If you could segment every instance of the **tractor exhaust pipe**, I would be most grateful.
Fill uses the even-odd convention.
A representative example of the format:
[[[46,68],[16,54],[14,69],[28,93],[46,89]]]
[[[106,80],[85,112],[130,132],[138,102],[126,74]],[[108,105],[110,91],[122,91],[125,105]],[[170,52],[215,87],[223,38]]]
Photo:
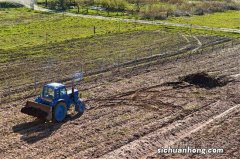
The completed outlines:
[[[74,98],[74,80],[72,80],[72,95],[73,101],[75,101]]]

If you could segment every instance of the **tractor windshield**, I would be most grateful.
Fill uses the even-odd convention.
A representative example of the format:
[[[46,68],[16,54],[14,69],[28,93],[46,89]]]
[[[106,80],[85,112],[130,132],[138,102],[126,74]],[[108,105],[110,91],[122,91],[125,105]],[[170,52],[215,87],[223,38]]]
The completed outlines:
[[[43,92],[43,97],[53,99],[54,97],[54,89],[48,87],[44,87]]]

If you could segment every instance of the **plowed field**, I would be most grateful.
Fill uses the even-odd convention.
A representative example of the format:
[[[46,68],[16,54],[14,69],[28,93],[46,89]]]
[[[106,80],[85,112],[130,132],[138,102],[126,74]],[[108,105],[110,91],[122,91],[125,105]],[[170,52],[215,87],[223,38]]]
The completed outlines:
[[[0,110],[0,158],[115,158],[212,158],[216,157],[221,158],[238,158],[240,155],[240,131],[240,120],[239,116],[240,106],[240,45],[234,47],[217,50],[211,53],[205,53],[184,57],[177,60],[170,60],[166,62],[157,61],[148,64],[144,63],[133,67],[124,67],[104,73],[93,81],[84,82],[77,88],[85,93],[85,100],[87,107],[86,112],[81,116],[77,116],[73,114],[69,114],[66,120],[62,123],[43,122],[20,113],[20,109],[24,106],[27,100],[33,100],[33,98],[25,98],[12,102],[7,102],[1,105]],[[194,155],[192,154],[183,155],[179,154],[163,155],[157,154],[157,149],[161,147],[175,146],[181,143],[186,143],[192,146],[213,146],[225,149],[223,154]],[[209,83],[199,85],[196,83],[185,82],[184,77],[188,75],[192,75],[203,72],[212,80],[223,81],[225,83],[214,87],[208,87]]]

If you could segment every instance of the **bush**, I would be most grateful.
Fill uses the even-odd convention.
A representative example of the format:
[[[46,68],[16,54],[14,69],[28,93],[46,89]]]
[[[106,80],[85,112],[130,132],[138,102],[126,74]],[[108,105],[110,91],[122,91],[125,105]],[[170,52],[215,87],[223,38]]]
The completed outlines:
[[[158,0],[158,2],[166,3],[171,4],[178,4],[178,5],[186,2],[188,0]]]
[[[17,8],[22,7],[22,5],[15,3],[1,2],[0,3],[0,8]]]
[[[125,0],[94,0],[94,3],[103,7],[107,9],[108,10],[114,10],[121,11],[125,10],[126,7],[128,2]]]
[[[168,16],[168,14],[172,13],[173,9],[172,8],[161,5],[151,4],[153,5],[148,5],[143,11],[142,9],[140,15],[141,13],[143,17],[149,19],[166,19]]]

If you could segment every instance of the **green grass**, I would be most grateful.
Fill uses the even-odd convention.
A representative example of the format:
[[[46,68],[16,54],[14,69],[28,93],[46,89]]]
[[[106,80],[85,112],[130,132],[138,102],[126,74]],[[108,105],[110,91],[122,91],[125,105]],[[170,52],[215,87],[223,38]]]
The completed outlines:
[[[0,45],[2,50],[31,47],[38,45],[42,45],[62,42],[63,41],[82,38],[86,38],[96,36],[108,35],[127,32],[149,30],[159,30],[165,28],[169,31],[174,32],[180,32],[196,34],[207,34],[224,36],[235,37],[239,37],[239,34],[234,34],[219,32],[208,31],[193,29],[192,30],[184,28],[176,27],[164,27],[160,25],[154,25],[138,24],[114,21],[107,20],[89,19],[77,17],[73,17],[65,16],[60,14],[46,13],[38,12],[27,9],[21,8],[14,8],[10,9],[0,9]],[[229,11],[225,13],[217,13],[209,15],[201,16],[195,16],[191,18],[182,18],[184,17],[170,19],[171,22],[193,24],[217,27],[235,28],[239,28],[240,20],[239,21],[240,12]],[[96,33],[94,34],[93,29],[95,25],[96,29]]]
[[[191,30],[190,28],[178,27],[166,26],[164,30],[172,32],[179,33],[179,32],[183,34],[198,35],[206,35],[219,36],[233,38],[240,38],[240,34],[238,33],[233,33],[218,31],[211,30],[197,29],[192,28]]]
[[[33,11],[29,9],[23,8],[5,8],[7,9],[0,8],[0,27],[7,26],[11,26],[19,24],[25,24],[29,23],[33,21],[42,21],[47,20],[48,16],[47,17],[48,13],[42,13],[40,14],[39,12]]]
[[[120,63],[135,59],[136,55],[139,58],[161,53],[168,51],[173,51],[179,46],[180,48],[186,45],[186,41],[181,37],[181,33],[188,34],[209,34],[227,36],[235,36],[235,34],[231,34],[220,32],[214,32],[194,29],[190,30],[185,28],[173,27],[164,27],[160,25],[152,25],[128,23],[107,20],[87,19],[76,17],[70,17],[57,14],[53,14],[37,12],[22,8],[16,9],[0,9],[0,22],[0,62],[1,66],[0,73],[3,82],[0,84],[0,88],[5,87],[7,80],[13,86],[17,86],[31,83],[35,80],[34,77],[38,77],[38,82],[42,82],[52,78],[57,79],[62,78],[80,70],[82,65],[86,71],[90,71],[115,64],[118,59]],[[93,26],[96,26],[96,35],[93,34]],[[162,33],[161,29],[167,31]],[[173,34],[174,31],[178,34]]]
[[[39,74],[38,81],[46,80],[48,77],[67,75],[71,74],[81,69],[81,64],[83,64],[84,70],[91,71],[103,67],[112,65],[119,60],[120,63],[135,59],[136,55],[139,58],[161,53],[168,51],[174,51],[177,45],[181,47],[185,46],[187,43],[183,38],[177,34],[168,33],[151,31],[139,31],[135,32],[94,37],[81,39],[77,39],[54,44],[24,48],[15,49],[4,51],[0,54],[0,63],[4,65],[10,65],[5,69],[0,69],[0,74],[2,78],[4,77],[12,81],[11,84],[18,84],[16,85],[31,83],[36,73]],[[53,65],[48,69],[44,68],[49,65]],[[0,86],[0,87],[5,85],[4,81]],[[18,71],[20,67],[22,71]],[[22,65],[17,65],[22,62]]]
[[[183,17],[174,17],[169,19],[168,21],[176,23],[187,24],[191,24],[196,25],[213,27],[226,28],[240,29],[240,11],[228,11],[220,13],[209,14],[202,16]]]
[[[134,32],[120,34],[115,34],[78,39],[74,39],[53,44],[49,44],[24,48],[18,48],[7,50],[2,51],[2,54],[0,54],[0,63],[8,62],[12,62],[25,59],[36,59],[53,58],[57,61],[61,60],[68,61],[78,58],[83,62],[90,61],[94,59],[101,60],[114,60],[120,56],[123,58],[133,57],[136,53],[140,57],[142,53],[143,56],[148,55],[150,49],[153,47],[157,50],[151,50],[152,54],[156,54],[160,52],[155,48],[161,48],[161,52],[164,49],[172,49],[179,41],[179,35],[177,34],[156,32],[154,31],[138,31]],[[183,41],[182,44],[186,44]]]
[[[0,12],[1,21],[0,26],[0,41],[1,49],[11,49],[16,48],[27,47],[49,43],[55,43],[67,40],[103,35],[117,33],[129,32],[139,30],[156,30],[161,28],[161,26],[148,25],[144,24],[137,24],[121,22],[114,21],[93,19],[89,19],[77,17],[72,17],[66,16],[59,14],[49,14],[37,12],[22,8],[17,9],[1,9]],[[96,33],[94,34],[94,29],[93,29],[95,25],[96,29]]]

